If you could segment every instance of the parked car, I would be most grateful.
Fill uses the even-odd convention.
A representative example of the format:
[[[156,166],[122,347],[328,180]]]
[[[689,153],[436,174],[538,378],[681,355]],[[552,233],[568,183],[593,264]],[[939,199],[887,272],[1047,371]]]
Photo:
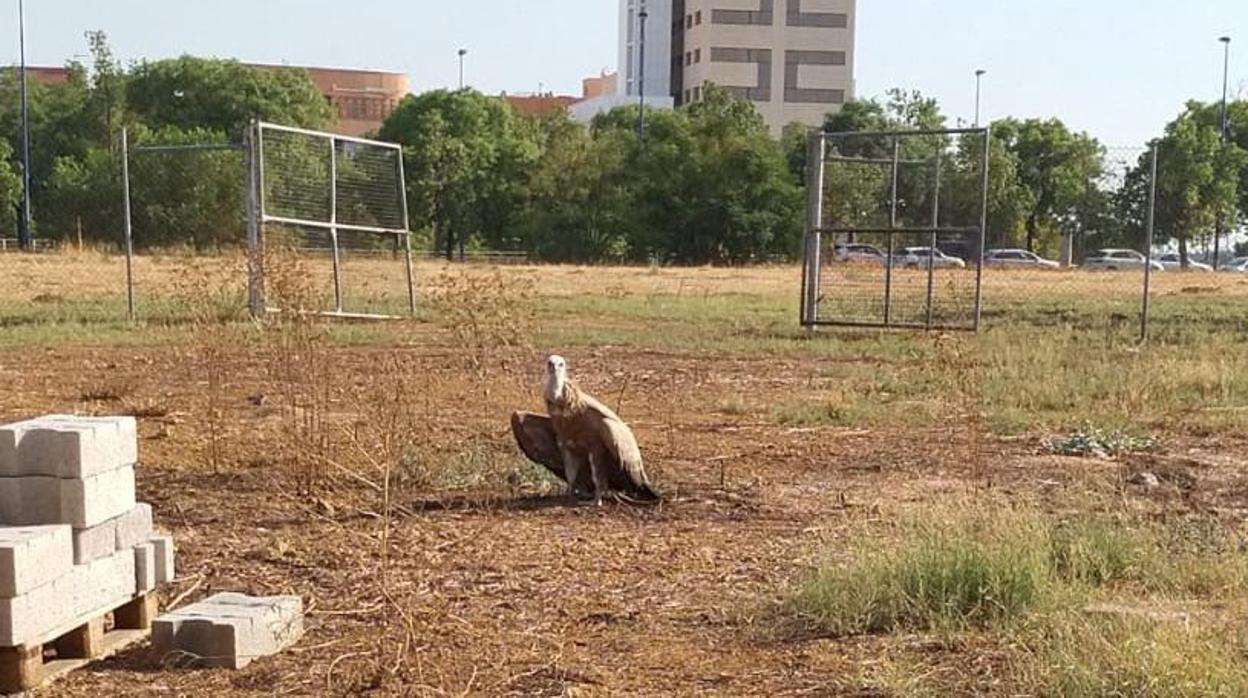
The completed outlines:
[[[1248,274],[1248,257],[1240,257],[1233,259],[1221,268],[1223,272],[1236,273],[1244,273]]]
[[[1166,270],[1178,271],[1183,270],[1180,253],[1175,252],[1168,253],[1156,258]],[[1213,272],[1212,266],[1194,260],[1189,257],[1187,270],[1203,272]]]
[[[1060,264],[1055,261],[1045,259],[1034,253],[1019,249],[1004,249],[1002,250],[991,250],[986,253],[984,260],[985,267],[992,268],[1050,269],[1060,269]]]
[[[875,246],[861,243],[837,243],[834,248],[834,259],[839,262],[850,262],[867,263],[883,265],[886,255]]]
[[[1117,271],[1122,270],[1142,270],[1149,264],[1146,256],[1135,250],[1123,249],[1104,249],[1096,252],[1085,260],[1083,267],[1089,270]],[[1153,270],[1164,272],[1165,268],[1160,262],[1153,260],[1151,265]]]
[[[959,258],[950,256],[937,249],[926,247],[909,247],[901,251],[894,259],[894,266],[900,266],[911,269],[925,269],[931,266],[938,269],[948,269],[953,268],[964,269],[967,265],[965,261]]]

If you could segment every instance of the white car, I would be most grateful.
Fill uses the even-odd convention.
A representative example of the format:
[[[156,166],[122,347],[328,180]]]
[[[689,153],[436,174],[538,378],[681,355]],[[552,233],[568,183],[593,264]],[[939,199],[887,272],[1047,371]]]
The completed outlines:
[[[1027,250],[1015,249],[1005,249],[1001,250],[991,250],[986,253],[984,260],[985,267],[992,268],[1058,269],[1061,265],[1055,261],[1045,259]]]
[[[834,257],[837,262],[869,263],[883,265],[886,255],[875,246],[861,243],[837,243],[834,248]]]
[[[1173,253],[1168,253],[1156,258],[1166,270],[1178,271],[1183,270],[1180,253],[1175,252]],[[1212,272],[1213,270],[1212,266],[1195,261],[1189,255],[1187,271]]]
[[[1089,270],[1117,271],[1122,270],[1143,270],[1148,264],[1148,259],[1138,251],[1126,249],[1104,249],[1096,252],[1085,260],[1083,267]],[[1154,271],[1164,271],[1165,267],[1159,262],[1153,259],[1151,266]]]
[[[930,266],[937,269],[966,268],[966,262],[959,258],[950,256],[937,249],[926,247],[909,247],[901,251],[894,259],[894,266],[900,266],[911,269],[926,269]]]
[[[1224,272],[1235,273],[1243,273],[1248,274],[1248,257],[1238,257],[1229,262],[1220,269]]]

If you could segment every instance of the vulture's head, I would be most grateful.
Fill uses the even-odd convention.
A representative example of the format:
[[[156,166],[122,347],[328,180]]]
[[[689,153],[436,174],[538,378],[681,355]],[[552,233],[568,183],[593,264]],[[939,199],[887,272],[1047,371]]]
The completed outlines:
[[[567,382],[567,360],[557,355],[552,355],[547,359],[545,373],[545,395],[546,399],[553,401],[560,397]]]

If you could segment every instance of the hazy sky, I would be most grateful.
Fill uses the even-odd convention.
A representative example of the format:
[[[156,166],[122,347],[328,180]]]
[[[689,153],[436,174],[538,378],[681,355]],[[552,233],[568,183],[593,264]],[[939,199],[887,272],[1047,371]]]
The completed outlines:
[[[1232,92],[1248,92],[1248,0],[859,0],[857,93],[872,97],[893,86],[919,89],[939,98],[948,115],[972,119],[975,67],[985,67],[984,108],[986,116],[1058,116],[1112,145],[1136,145],[1160,130],[1188,98],[1219,99],[1223,63],[1219,35],[1237,36],[1232,52]],[[107,30],[117,54],[125,60],[192,53],[261,62],[384,68],[409,72],[415,91],[456,84],[458,47],[468,47],[468,81],[489,93],[551,90],[578,94],[581,77],[615,68],[617,0],[154,0],[26,0],[29,62],[58,65],[85,51],[84,30]],[[17,61],[16,0],[0,0],[0,62]]]

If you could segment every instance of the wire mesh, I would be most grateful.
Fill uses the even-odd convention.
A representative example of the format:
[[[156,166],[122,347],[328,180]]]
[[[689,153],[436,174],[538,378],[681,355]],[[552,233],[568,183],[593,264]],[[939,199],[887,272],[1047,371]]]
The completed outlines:
[[[820,236],[821,244],[817,302],[819,322],[833,324],[970,329],[977,323],[977,278],[983,185],[983,132],[934,132],[913,134],[841,134],[825,136]]]
[[[1147,148],[1103,148],[1099,173],[1075,187],[1051,195],[1052,201],[1031,200],[1029,209],[1013,227],[999,223],[989,231],[990,249],[985,252],[983,318],[993,324],[1059,325],[1112,331],[1128,338],[1139,335],[1144,308],[1145,278],[1149,260],[1147,221],[1152,158]]]
[[[330,283],[328,296],[321,287],[313,296],[324,304],[317,308],[305,306],[301,310],[328,310],[334,313],[367,316],[398,316],[414,311],[401,149],[394,145],[261,124],[259,128],[262,223],[266,248],[272,245],[294,255],[309,268],[317,284],[326,270]]]

